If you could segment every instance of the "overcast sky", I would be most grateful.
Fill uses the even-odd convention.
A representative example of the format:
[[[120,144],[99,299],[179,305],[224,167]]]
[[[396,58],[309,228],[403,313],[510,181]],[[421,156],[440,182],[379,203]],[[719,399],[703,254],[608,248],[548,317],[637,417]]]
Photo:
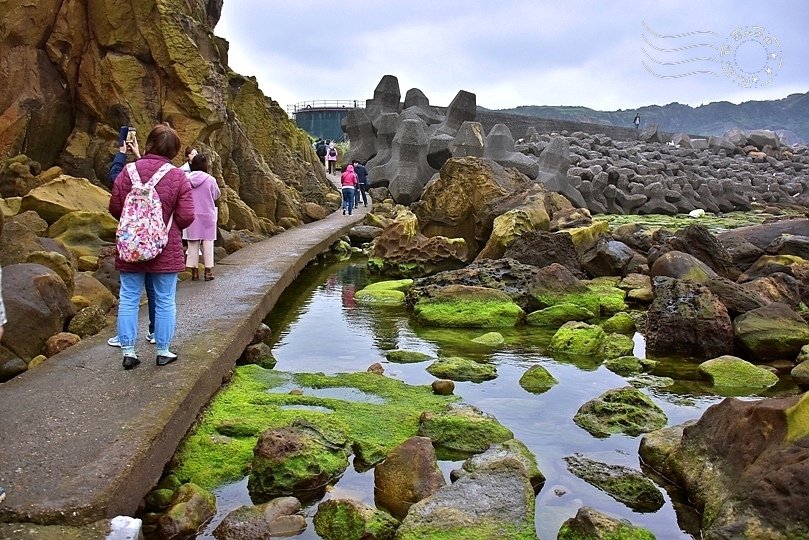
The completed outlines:
[[[401,2],[362,0],[293,1],[289,0],[225,0],[222,17],[214,32],[230,41],[230,67],[241,74],[256,76],[264,93],[284,107],[304,100],[368,99],[384,74],[398,76],[402,97],[412,87],[421,89],[433,105],[448,105],[459,89],[475,93],[480,106],[497,109],[526,105],[580,105],[599,110],[629,109],[644,105],[678,102],[695,106],[713,101],[743,101],[780,98],[809,89],[809,3],[804,0],[734,1],[660,1],[428,0]]]

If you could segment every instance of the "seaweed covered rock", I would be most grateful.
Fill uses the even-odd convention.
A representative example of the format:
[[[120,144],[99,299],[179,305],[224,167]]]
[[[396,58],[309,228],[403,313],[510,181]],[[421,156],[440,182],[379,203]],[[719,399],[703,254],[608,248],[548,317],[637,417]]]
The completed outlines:
[[[431,326],[450,327],[466,327],[489,328],[512,327],[522,321],[525,313],[506,293],[493,289],[460,285],[450,285],[436,290],[432,296],[419,299],[413,307],[414,316],[422,323]]]
[[[433,357],[427,354],[417,351],[397,349],[385,352],[386,359],[390,362],[397,363],[417,363],[433,359]]]
[[[348,499],[330,499],[319,504],[313,519],[315,530],[320,537],[326,540],[392,540],[398,527],[398,521],[386,513],[375,509],[360,502]]]
[[[529,313],[526,317],[526,324],[533,326],[537,326],[549,328],[557,328],[570,321],[587,321],[592,319],[596,316],[592,311],[572,303],[560,303]]]
[[[646,529],[634,526],[628,520],[615,518],[589,507],[584,506],[577,511],[576,516],[565,521],[557,534],[557,540],[609,540],[613,539],[630,540],[655,540],[655,536]]]
[[[467,454],[483,452],[492,444],[503,442],[513,438],[512,432],[497,421],[495,417],[467,404],[453,404],[445,413],[423,413],[419,421],[418,435],[430,438],[437,449],[447,451],[451,454],[456,453]]]
[[[213,494],[194,484],[189,483],[181,486],[175,493],[169,505],[169,509],[159,518],[159,531],[164,538],[173,539],[185,538],[190,535],[196,534],[197,530],[216,513],[216,500]]]
[[[448,540],[466,540],[477,538],[511,540],[536,539],[534,522],[535,502],[534,490],[522,464],[514,459],[503,459],[485,468],[478,469],[440,490],[434,495],[412,506],[396,535],[396,540],[415,540],[429,538],[440,538]]]
[[[516,439],[511,439],[500,443],[491,445],[485,452],[473,455],[463,462],[461,469],[451,470],[450,477],[453,482],[475,471],[495,466],[501,461],[513,459],[522,464],[525,473],[535,490],[537,492],[545,481],[545,477],[539,469],[534,455],[522,442]]]
[[[313,426],[298,422],[291,426],[263,431],[254,449],[254,455],[248,483],[248,490],[254,499],[265,500],[280,496],[294,496],[310,498],[322,492],[328,483],[336,478],[347,468],[349,451],[346,445],[347,440],[331,440],[323,433]]]
[[[732,324],[736,337],[754,361],[763,362],[780,359],[794,360],[803,346],[809,343],[809,325],[787,305],[780,303],[774,303],[751,310],[735,319]]]
[[[551,352],[582,356],[595,356],[600,352],[606,335],[600,326],[579,322],[568,322],[561,326],[554,335],[551,340],[549,347]]]
[[[638,512],[653,512],[659,510],[665,502],[662,494],[655,484],[641,472],[624,466],[607,464],[590,459],[577,454],[577,455],[565,457],[568,468],[572,473],[594,486],[606,492],[615,499]]]
[[[527,369],[519,379],[519,383],[522,388],[530,393],[539,394],[548,390],[559,382],[541,365],[534,365]]]
[[[749,391],[756,392],[774,386],[778,381],[778,376],[769,370],[750,363],[740,358],[729,355],[725,355],[699,364],[699,372],[710,381],[713,387],[720,391],[741,392]]]
[[[708,408],[698,421],[668,428],[645,435],[641,441],[639,452],[644,462],[685,490],[688,497],[702,514],[702,538],[714,540],[733,537],[783,540],[809,537],[809,515],[805,511],[805,502],[809,496],[809,483],[802,481],[809,473],[809,394],[789,398],[746,401],[730,398]]]
[[[427,368],[428,372],[438,378],[447,379],[454,381],[466,381],[481,382],[487,380],[495,379],[497,375],[496,367],[492,364],[482,363],[460,357],[441,357]]]
[[[645,372],[649,372],[653,370],[657,363],[656,361],[636,357],[628,355],[605,360],[604,366],[611,371],[622,376],[629,376]]]
[[[633,436],[658,429],[666,425],[667,418],[663,410],[644,394],[631,386],[609,390],[597,398],[589,401],[580,407],[574,418],[574,422],[594,436],[602,438],[618,433],[622,433]]]

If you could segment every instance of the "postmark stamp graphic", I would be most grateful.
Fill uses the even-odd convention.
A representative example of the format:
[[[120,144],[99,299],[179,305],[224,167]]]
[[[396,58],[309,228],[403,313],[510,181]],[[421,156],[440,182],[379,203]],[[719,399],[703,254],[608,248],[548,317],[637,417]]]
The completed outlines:
[[[698,30],[672,34],[660,33],[642,21],[642,66],[653,76],[664,79],[674,79],[699,75],[718,77],[723,75],[736,84],[746,88],[764,87],[772,83],[784,64],[781,45],[776,36],[759,25],[739,27],[724,38],[712,30]]]

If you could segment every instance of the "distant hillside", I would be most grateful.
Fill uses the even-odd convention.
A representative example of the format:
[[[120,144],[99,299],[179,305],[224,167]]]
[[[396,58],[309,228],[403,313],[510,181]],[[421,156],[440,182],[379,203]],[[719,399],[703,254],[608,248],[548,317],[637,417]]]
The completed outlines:
[[[794,134],[790,141],[804,143],[809,141],[809,92],[800,94],[793,94],[779,100],[746,102],[738,105],[727,102],[716,102],[694,108],[677,102],[662,106],[653,105],[630,110],[600,111],[578,106],[522,106],[510,109],[503,109],[496,112],[544,118],[625,127],[631,127],[636,112],[640,114],[643,126],[657,123],[661,130],[673,133],[681,132],[706,135],[721,135],[731,128],[785,130]]]

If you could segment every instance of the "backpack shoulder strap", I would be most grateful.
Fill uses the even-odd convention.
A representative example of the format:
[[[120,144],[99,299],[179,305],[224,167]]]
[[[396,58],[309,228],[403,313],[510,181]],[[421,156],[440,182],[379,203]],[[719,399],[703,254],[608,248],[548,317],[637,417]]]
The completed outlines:
[[[168,172],[175,168],[171,163],[166,163],[160,167],[150,179],[147,183],[153,187],[157,185]]]
[[[137,183],[138,184],[142,184],[142,181],[136,167],[136,163],[132,162],[127,165],[126,169],[133,184]]]

